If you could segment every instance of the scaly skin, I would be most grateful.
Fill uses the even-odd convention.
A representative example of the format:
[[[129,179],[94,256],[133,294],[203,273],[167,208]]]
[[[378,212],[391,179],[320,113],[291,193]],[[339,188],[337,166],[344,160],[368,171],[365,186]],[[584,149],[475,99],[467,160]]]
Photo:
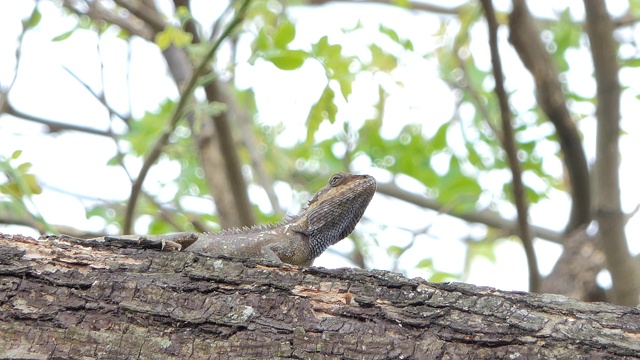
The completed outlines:
[[[150,240],[159,241],[168,246],[178,250],[197,252],[212,255],[224,255],[253,258],[262,258],[293,265],[308,266],[331,245],[343,239],[351,233],[364,212],[375,192],[376,182],[372,176],[337,173],[332,176],[327,185],[316,193],[307,206],[300,214],[273,225],[252,227],[248,229],[226,231],[219,233],[205,233],[201,234],[183,233],[145,237]]]

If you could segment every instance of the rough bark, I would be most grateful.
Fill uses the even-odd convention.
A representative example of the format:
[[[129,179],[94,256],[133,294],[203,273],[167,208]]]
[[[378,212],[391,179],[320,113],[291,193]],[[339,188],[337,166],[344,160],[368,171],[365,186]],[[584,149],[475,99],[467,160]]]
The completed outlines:
[[[59,236],[40,241],[21,236],[1,235],[0,240],[0,351],[1,357],[46,358],[301,358],[381,359],[414,358],[507,358],[516,354],[521,358],[640,358],[640,309],[600,303],[584,303],[558,296],[508,292],[457,283],[434,284],[388,272],[373,270],[280,267],[257,261],[207,257],[191,253],[163,252],[145,248],[145,243],[74,241]]]

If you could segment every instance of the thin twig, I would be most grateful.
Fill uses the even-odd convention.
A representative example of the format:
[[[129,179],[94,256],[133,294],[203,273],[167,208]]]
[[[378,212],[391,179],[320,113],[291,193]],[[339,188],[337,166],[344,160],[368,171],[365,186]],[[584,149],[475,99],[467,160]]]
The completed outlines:
[[[60,122],[43,118],[25,113],[14,108],[9,102],[5,104],[4,114],[11,115],[26,120],[42,124],[48,127],[48,133],[54,133],[62,131],[76,131],[95,135],[106,136],[110,136],[109,131],[102,130],[81,126],[63,122]]]
[[[209,65],[211,60],[216,53],[221,44],[244,19],[245,12],[251,0],[244,0],[234,17],[225,30],[207,52],[194,72],[185,88],[169,122],[167,131],[163,133],[149,153],[143,164],[138,177],[132,186],[131,194],[127,205],[124,222],[123,231],[125,234],[131,232],[132,228],[134,211],[142,185],[151,167],[160,156],[164,147],[168,142],[170,136],[173,132],[179,120],[180,120],[191,97],[198,84],[198,80]]]
[[[124,171],[131,183],[133,182],[133,176],[125,165],[124,160],[125,155],[121,148],[118,137],[113,130],[113,115],[115,115],[121,119],[125,124],[129,125],[131,119],[126,119],[118,113],[107,104],[106,95],[105,77],[104,66],[100,43],[100,34],[98,31],[98,39],[97,46],[98,56],[100,63],[100,74],[102,91],[100,95],[94,94],[103,105],[109,111],[109,130],[116,149],[116,158],[120,166]],[[88,90],[92,93],[91,89],[87,85]],[[128,114],[132,114],[130,110]]]
[[[104,96],[104,86],[103,89],[103,93],[99,94],[92,90],[90,86],[85,82],[81,79],[67,67],[63,65],[62,68],[70,75],[81,85],[97,100],[103,105],[108,112],[110,116],[115,115],[116,116],[126,123],[128,122],[125,117],[121,115],[114,109],[108,105]],[[103,73],[103,71],[100,72]],[[104,85],[104,80],[103,83]]]

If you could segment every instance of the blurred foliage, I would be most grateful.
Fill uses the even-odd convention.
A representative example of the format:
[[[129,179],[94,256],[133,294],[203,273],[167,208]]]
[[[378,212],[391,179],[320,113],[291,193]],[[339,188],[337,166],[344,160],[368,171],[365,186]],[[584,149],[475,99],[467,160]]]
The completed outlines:
[[[356,159],[361,159],[392,174],[410,177],[425,187],[425,195],[435,198],[452,213],[498,208],[513,201],[509,177],[494,175],[510,171],[500,140],[498,103],[494,94],[491,69],[481,67],[472,50],[477,44],[476,34],[486,32],[479,2],[470,2],[462,8],[458,16],[442,17],[438,33],[420,35],[436,37],[438,45],[427,52],[417,50],[413,40],[404,38],[382,19],[375,29],[358,22],[354,27],[342,31],[347,38],[378,31],[368,44],[361,44],[367,52],[346,52],[343,44],[326,34],[309,43],[302,43],[296,38],[298,24],[287,14],[288,2],[272,0],[255,0],[250,7],[242,35],[250,39],[250,64],[265,61],[284,71],[295,71],[311,60],[321,65],[326,79],[318,98],[309,110],[304,139],[291,146],[281,146],[278,140],[284,129],[282,125],[270,126],[260,123],[252,90],[236,91],[236,99],[251,116],[256,146],[265,160],[265,168],[275,178],[288,182],[296,200],[303,205],[309,192],[322,187],[331,172],[348,170]],[[177,168],[175,177],[153,190],[163,200],[144,198],[138,208],[140,219],[148,218],[148,233],[162,233],[193,228],[192,220],[197,219],[211,228],[217,227],[215,213],[187,213],[184,204],[194,199],[210,199],[202,170],[199,165],[190,128],[179,124],[162,159]],[[416,122],[405,125],[395,137],[389,137],[383,130],[384,124],[393,120],[385,118],[385,107],[390,94],[390,84],[403,88],[395,73],[408,54],[437,63],[440,76],[455,96],[455,110],[450,120],[438,125],[436,132],[426,132],[426,123]],[[561,180],[546,171],[544,147],[557,142],[544,116],[535,103],[527,107],[513,107],[514,127],[522,169],[528,176],[525,183],[527,200],[533,204],[543,201],[551,189],[567,191]],[[175,107],[175,101],[167,98],[157,109],[129,122],[128,127],[116,140],[122,153],[115,155],[108,165],[123,167],[126,162],[138,164],[165,127]],[[566,53],[584,45],[584,34],[567,9],[552,20],[547,20],[542,36],[561,73],[565,74],[571,68]],[[497,231],[488,230],[484,239],[468,239],[465,270],[462,274],[451,274],[437,270],[432,259],[426,256],[414,265],[426,271],[433,280],[459,279],[466,275],[473,259],[480,257],[495,262],[495,246],[504,235]],[[0,185],[1,192],[20,204],[39,192],[37,181],[29,172],[29,163],[16,164],[19,153],[13,159],[0,159],[5,179]],[[347,119],[338,121],[341,112],[352,97],[358,76],[366,75],[377,83],[377,97],[369,116],[357,127]],[[183,30],[185,21],[193,18],[185,8],[178,8],[173,23],[182,25],[168,27],[156,36],[155,43],[161,51],[171,45],[186,49],[195,59],[204,46],[191,44],[193,38]],[[104,219],[105,226],[119,226],[123,203],[90,206],[86,216]],[[63,41],[82,28],[103,33],[108,25],[80,16],[72,29],[54,37],[52,41]],[[222,104],[196,104],[191,108],[197,121],[226,109]],[[394,245],[386,249],[389,256],[396,259],[403,257],[412,248]],[[575,103],[595,101],[566,86],[566,96]],[[317,138],[318,131],[325,123],[334,124],[335,134],[328,138]],[[260,221],[275,221],[273,212],[262,211],[256,206]],[[375,236],[358,236],[358,241],[369,241],[360,249],[378,244]],[[481,187],[482,179],[500,183],[497,191]],[[620,63],[626,67],[640,67],[638,58],[627,58]],[[40,14],[36,12],[25,22],[31,27],[37,26]],[[171,223],[161,216],[161,209],[170,209],[174,215]],[[632,1],[632,12],[640,13],[640,2]],[[243,162],[250,163],[246,150],[240,149]],[[409,1],[395,1],[399,7],[409,7]],[[36,216],[31,209],[25,207],[20,210]],[[208,29],[210,24],[198,24],[199,29]],[[217,59],[233,64],[236,59]],[[434,166],[437,159],[447,166]]]
[[[32,164],[29,162],[19,162],[19,159],[22,154],[22,150],[17,150],[12,153],[10,159],[0,155],[0,211],[4,213],[9,213],[16,217],[21,216],[36,222],[37,226],[45,229],[53,233],[57,232],[45,221],[38,211],[33,201],[33,196],[40,194],[42,189],[35,175],[31,172]]]

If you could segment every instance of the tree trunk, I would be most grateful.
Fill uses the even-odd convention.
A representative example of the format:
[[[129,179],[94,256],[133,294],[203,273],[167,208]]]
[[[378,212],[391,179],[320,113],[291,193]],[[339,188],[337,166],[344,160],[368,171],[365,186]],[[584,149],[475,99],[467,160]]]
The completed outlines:
[[[640,358],[640,309],[600,303],[584,303],[560,296],[501,291],[459,283],[432,284],[420,279],[409,279],[394,273],[376,270],[305,268],[278,266],[259,261],[210,257],[186,252],[162,252],[150,249],[146,242],[86,240],[52,236],[39,240],[17,235],[0,235],[0,353],[0,357],[19,358],[220,358],[325,358],[346,359],[509,358],[517,354],[519,358]]]

